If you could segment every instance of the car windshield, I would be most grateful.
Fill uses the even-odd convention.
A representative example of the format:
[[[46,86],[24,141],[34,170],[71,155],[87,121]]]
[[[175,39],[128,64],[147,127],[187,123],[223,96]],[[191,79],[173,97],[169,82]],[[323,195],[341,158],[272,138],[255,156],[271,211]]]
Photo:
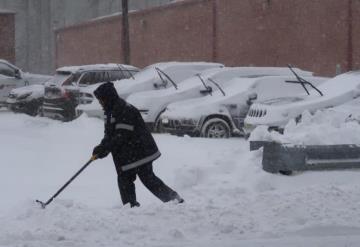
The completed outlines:
[[[72,73],[67,71],[57,71],[52,80],[52,82],[56,85],[70,85],[71,83],[76,81],[76,79]]]
[[[153,78],[158,77],[157,73],[154,67],[152,66],[148,66],[139,72],[134,75],[134,78],[139,81],[147,80]]]
[[[3,76],[14,77],[15,75],[15,70],[8,65],[4,63],[0,63],[0,74],[5,75]]]

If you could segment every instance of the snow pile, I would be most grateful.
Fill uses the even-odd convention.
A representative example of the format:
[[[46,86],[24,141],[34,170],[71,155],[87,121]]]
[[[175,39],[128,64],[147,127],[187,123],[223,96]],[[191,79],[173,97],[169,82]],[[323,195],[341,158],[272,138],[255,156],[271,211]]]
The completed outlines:
[[[31,118],[24,115],[0,112],[0,133],[2,140],[0,170],[0,192],[2,199],[0,206],[0,246],[26,246],[30,247],[65,246],[73,247],[92,246],[198,246],[210,247],[225,246],[358,246],[360,239],[360,184],[358,171],[309,172],[290,177],[265,173],[261,167],[261,151],[248,152],[248,143],[242,139],[212,140],[201,138],[176,137],[168,135],[154,135],[163,155],[154,164],[155,172],[170,186],[179,192],[187,202],[178,205],[171,202],[164,204],[152,195],[137,181],[137,195],[142,207],[133,209],[121,205],[116,183],[116,176],[111,157],[95,161],[44,210],[35,203],[35,199],[46,200],[90,158],[92,147],[100,141],[103,129],[102,121],[84,116],[69,123],[64,123],[42,118]]]
[[[290,120],[288,124],[285,126],[283,135],[275,131],[268,132],[267,126],[259,126],[251,133],[250,140],[256,140],[273,141],[281,143],[303,144],[310,145],[321,145],[344,144],[360,144],[360,117],[358,108],[360,100],[354,100],[354,101],[337,107],[316,111],[316,113],[312,115],[307,111],[303,112],[300,122],[296,123],[294,119]]]

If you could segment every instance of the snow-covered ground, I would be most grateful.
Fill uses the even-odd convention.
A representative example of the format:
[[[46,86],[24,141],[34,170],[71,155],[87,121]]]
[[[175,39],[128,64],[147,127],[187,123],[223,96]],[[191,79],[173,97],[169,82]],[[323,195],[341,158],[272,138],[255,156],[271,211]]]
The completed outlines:
[[[186,200],[185,204],[163,203],[149,193],[142,184],[137,182],[138,199],[142,206],[134,209],[122,206],[116,183],[116,175],[111,157],[94,162],[45,209],[41,209],[33,200],[38,199],[45,201],[61,186],[90,158],[92,149],[101,140],[104,124],[98,119],[83,117],[69,123],[65,123],[43,118],[33,118],[0,110],[0,134],[1,138],[0,157],[0,246],[46,247],[51,246],[87,247],[91,246],[202,246],[206,247],[223,246],[358,246],[360,241],[360,172],[356,170],[300,173],[291,177],[265,173],[261,167],[261,151],[250,152],[248,143],[244,139],[213,140],[198,138],[177,137],[163,134],[154,136],[162,152],[162,157],[154,163],[155,172],[168,184],[180,193]]]

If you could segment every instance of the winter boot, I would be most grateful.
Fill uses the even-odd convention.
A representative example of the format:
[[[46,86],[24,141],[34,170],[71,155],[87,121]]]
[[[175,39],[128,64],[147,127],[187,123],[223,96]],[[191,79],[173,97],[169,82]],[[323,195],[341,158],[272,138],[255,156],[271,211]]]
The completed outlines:
[[[140,207],[140,203],[136,201],[134,202],[130,202],[130,206],[131,208],[136,207]]]

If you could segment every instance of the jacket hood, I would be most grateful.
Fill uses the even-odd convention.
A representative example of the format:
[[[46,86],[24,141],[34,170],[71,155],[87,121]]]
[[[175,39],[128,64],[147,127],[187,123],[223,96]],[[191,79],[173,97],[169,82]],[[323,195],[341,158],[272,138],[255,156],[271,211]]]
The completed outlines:
[[[102,105],[105,111],[111,111],[113,107],[113,106],[119,99],[119,97],[113,83],[109,82],[108,82],[101,84],[94,92],[95,97],[104,104]]]

